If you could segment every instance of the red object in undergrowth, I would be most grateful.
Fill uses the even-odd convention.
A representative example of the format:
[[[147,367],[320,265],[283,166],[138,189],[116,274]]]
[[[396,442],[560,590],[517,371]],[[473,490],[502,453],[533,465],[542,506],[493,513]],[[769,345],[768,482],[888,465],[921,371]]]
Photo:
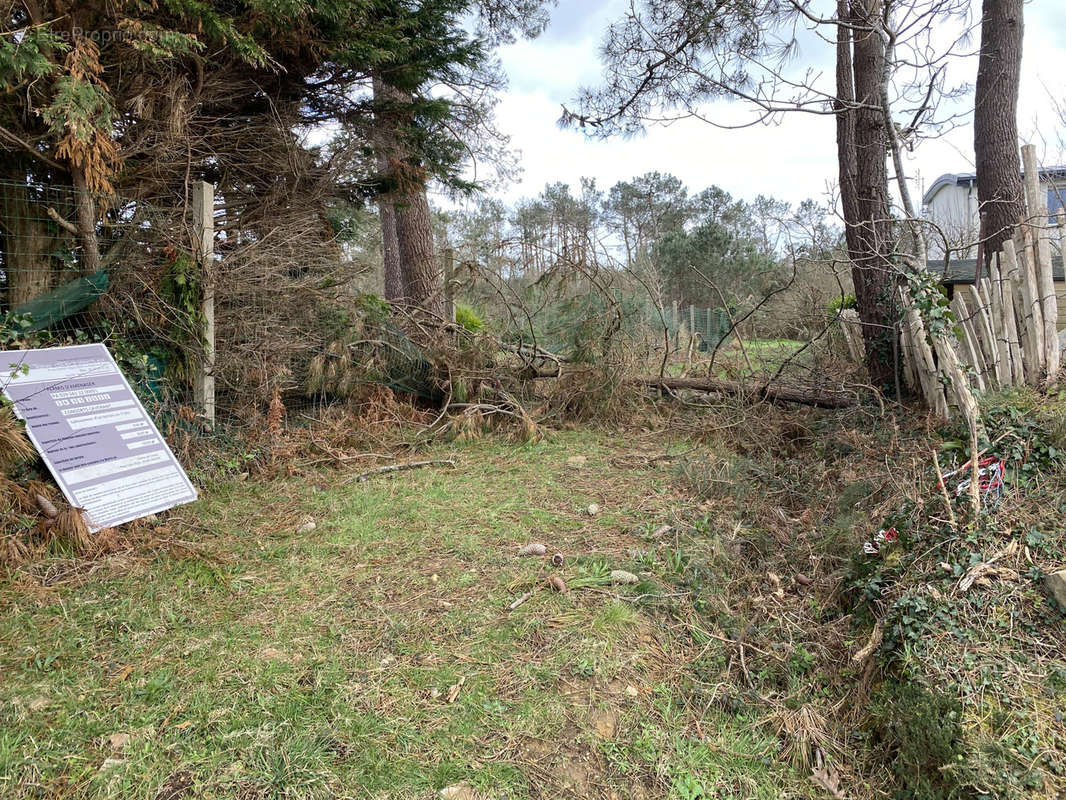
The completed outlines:
[[[898,540],[898,532],[893,526],[888,529],[881,529],[871,540],[864,543],[862,551],[868,555],[878,555],[882,546],[893,543]]]

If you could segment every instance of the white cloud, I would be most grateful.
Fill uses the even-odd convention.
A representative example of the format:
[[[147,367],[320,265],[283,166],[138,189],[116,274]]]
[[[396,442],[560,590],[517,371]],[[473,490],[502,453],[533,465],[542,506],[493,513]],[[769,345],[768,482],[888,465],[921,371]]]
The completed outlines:
[[[652,170],[674,173],[695,190],[714,184],[743,199],[766,193],[794,202],[810,197],[823,197],[836,176],[835,127],[832,117],[789,113],[778,125],[732,130],[717,129],[697,120],[683,120],[666,127],[652,127],[645,136],[627,140],[589,141],[579,132],[556,127],[562,104],[571,102],[580,87],[600,81],[599,45],[606,25],[626,8],[625,0],[605,0],[596,3],[562,0],[548,31],[539,39],[506,47],[500,54],[512,84],[498,108],[498,124],[522,153],[523,179],[503,193],[508,201],[537,194],[547,182],[561,181],[576,185],[580,176],[594,177],[601,188]],[[1041,150],[1047,163],[1061,158],[1057,143],[1064,126],[1051,115],[1048,90],[1066,99],[1066,17],[1053,9],[1051,0],[1039,0],[1026,5],[1026,32],[1018,125],[1023,140],[1046,140]],[[919,190],[942,173],[973,169],[972,129],[968,121],[940,139],[925,141],[906,161]],[[822,71],[831,66],[832,47],[806,35],[796,65],[817,64]],[[956,61],[952,74],[953,83],[974,83],[977,59]],[[720,102],[714,105],[716,117],[739,121],[747,111],[741,104]],[[959,101],[963,112],[973,105],[971,95]],[[975,0],[974,18],[979,18],[979,0]]]

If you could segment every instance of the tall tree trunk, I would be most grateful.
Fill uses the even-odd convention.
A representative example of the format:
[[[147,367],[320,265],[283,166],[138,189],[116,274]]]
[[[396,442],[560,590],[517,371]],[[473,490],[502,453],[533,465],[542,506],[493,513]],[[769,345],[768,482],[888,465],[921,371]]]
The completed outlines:
[[[403,198],[396,206],[396,229],[400,256],[409,302],[432,314],[443,315],[443,292],[442,275],[437,260],[430,211],[424,188],[404,192]]]
[[[390,161],[398,157],[398,134],[395,110],[388,108],[390,100],[388,89],[380,77],[374,76],[373,81],[373,91],[376,108],[375,113],[374,131],[376,164],[380,177],[390,184],[389,191],[380,195],[377,199],[382,236],[383,271],[385,299],[391,302],[405,301],[406,295],[401,266],[396,226],[395,199],[391,190],[392,176]]]
[[[50,256],[53,240],[41,208],[30,200],[24,176],[20,182],[0,181],[0,226],[2,230],[3,268],[6,278],[6,304],[9,309],[15,308],[46,293],[52,288],[53,270]]]
[[[412,122],[407,107],[411,101],[410,95],[376,77],[374,81],[374,93],[379,125],[379,140],[378,165],[391,189],[382,207],[383,250],[385,258],[386,298],[392,290],[408,302],[436,315],[443,314],[443,289],[441,272],[437,260],[430,211],[425,189],[424,171],[405,143],[404,127]],[[393,231],[395,236],[396,269],[390,274],[389,252]],[[392,205],[391,222],[385,205]]]
[[[886,159],[886,117],[881,106],[880,88],[885,61],[884,44],[869,21],[882,13],[881,0],[853,0],[849,10],[846,0],[838,0],[838,13],[845,24],[838,26],[837,63],[837,129],[838,161],[842,208],[858,313],[862,324],[867,367],[872,382],[885,390],[893,390],[898,386],[900,313],[896,290],[897,276],[891,260],[892,224],[888,199]]]
[[[76,165],[72,165],[71,174],[73,179],[76,211],[76,226],[78,233],[78,238],[82,247],[82,274],[91,274],[99,271],[101,262],[98,241],[96,233],[96,213],[94,199],[87,185],[84,168]]]
[[[983,0],[980,53],[975,95],[974,138],[979,205],[985,233],[984,252],[988,255],[998,252],[1005,240],[1012,237],[1016,225],[1025,213],[1018,143],[1017,110],[1023,35],[1023,0]]]
[[[396,210],[391,197],[383,196],[378,199],[379,214],[382,233],[382,245],[385,299],[390,302],[402,302],[406,296],[401,267],[396,221]]]

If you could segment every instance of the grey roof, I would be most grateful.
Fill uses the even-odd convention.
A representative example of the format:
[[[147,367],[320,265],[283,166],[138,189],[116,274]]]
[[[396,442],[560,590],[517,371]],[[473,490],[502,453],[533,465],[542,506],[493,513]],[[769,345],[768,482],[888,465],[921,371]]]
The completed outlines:
[[[957,259],[949,261],[946,266],[943,259],[935,259],[927,262],[927,269],[932,273],[940,277],[941,283],[945,285],[966,284],[974,284],[976,265],[976,259]],[[1065,280],[1063,262],[1062,257],[1052,256],[1052,272],[1054,281],[1061,282]],[[982,277],[987,277],[987,272],[983,272]]]
[[[927,205],[935,194],[945,185],[957,185],[968,186],[976,183],[976,173],[967,172],[965,173],[949,173],[939,176],[930,186],[923,196],[923,204]],[[1041,181],[1057,181],[1066,179],[1066,166],[1050,166],[1039,170]]]

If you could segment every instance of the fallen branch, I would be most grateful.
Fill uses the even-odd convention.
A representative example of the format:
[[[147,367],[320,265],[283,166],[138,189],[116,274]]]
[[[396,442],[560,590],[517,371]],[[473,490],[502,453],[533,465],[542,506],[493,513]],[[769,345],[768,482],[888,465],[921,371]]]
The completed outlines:
[[[440,460],[433,460],[413,462],[384,466],[358,474],[347,481],[364,482],[370,477],[378,474],[408,470],[431,466],[444,466],[455,467],[455,461],[450,459],[442,459]]]
[[[517,598],[506,607],[512,611],[516,609],[530,599],[533,595],[533,591],[528,591]]]
[[[856,401],[852,395],[841,392],[820,391],[816,389],[778,384],[767,384],[756,386],[712,377],[682,378],[641,377],[633,379],[634,383],[655,388],[673,390],[691,390],[734,395],[750,395],[769,401],[794,403],[826,408],[841,408],[854,405]]]
[[[46,212],[49,217],[60,227],[69,233],[74,235],[78,235],[78,230],[76,226],[64,218],[52,207],[47,207]]]

